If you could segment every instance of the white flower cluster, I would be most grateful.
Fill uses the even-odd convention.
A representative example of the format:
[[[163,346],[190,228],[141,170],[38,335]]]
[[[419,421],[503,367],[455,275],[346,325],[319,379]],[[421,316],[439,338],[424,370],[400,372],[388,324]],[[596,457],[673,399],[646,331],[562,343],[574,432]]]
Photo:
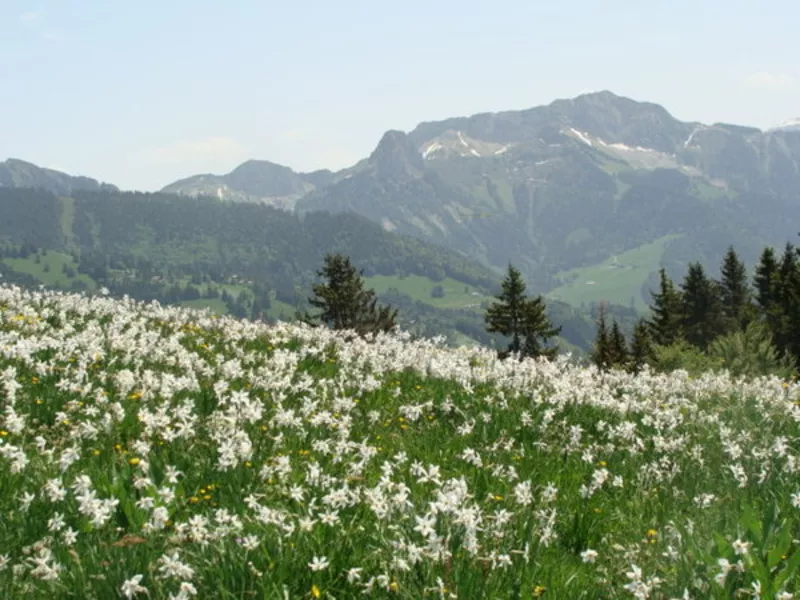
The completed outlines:
[[[578,597],[575,581],[605,597],[708,597],[718,592],[754,595],[761,589],[750,562],[756,550],[729,518],[743,496],[777,501],[782,517],[797,527],[799,521],[800,388],[777,379],[735,380],[722,373],[693,379],[685,373],[631,375],[577,367],[564,358],[553,361],[500,361],[487,349],[447,349],[437,340],[410,341],[403,333],[356,340],[332,331],[288,324],[266,325],[133,301],[0,287],[0,526],[15,533],[0,545],[0,587],[16,597],[45,597],[56,582],[64,589],[95,588],[94,597],[171,598],[215,597],[218,582],[235,582],[237,594],[256,597],[319,597],[330,588],[337,597],[401,592],[404,597],[500,597],[520,581],[532,582],[522,596]],[[727,535],[729,553],[710,555],[704,568],[688,550]],[[780,599],[792,598],[792,587],[778,590]]]

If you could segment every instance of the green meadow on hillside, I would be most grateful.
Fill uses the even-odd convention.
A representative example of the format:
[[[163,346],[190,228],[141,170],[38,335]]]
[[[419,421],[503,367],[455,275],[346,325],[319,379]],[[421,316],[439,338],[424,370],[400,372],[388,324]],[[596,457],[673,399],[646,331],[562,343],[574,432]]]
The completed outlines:
[[[0,516],[0,589],[6,598],[133,598],[141,600],[208,598],[497,598],[501,599],[564,598],[791,598],[798,590],[800,511],[800,385],[776,379],[735,380],[724,374],[639,374],[581,368],[564,361],[500,361],[489,349],[451,349],[390,334],[366,341],[321,328],[284,324],[274,326],[157,305],[0,286]]]
[[[642,296],[642,288],[650,275],[658,270],[665,246],[681,236],[670,235],[620,254],[593,266],[566,271],[559,276],[564,283],[546,294],[548,298],[565,302],[573,306],[595,302],[601,299],[608,303],[630,306],[633,297],[633,307],[642,312],[649,309]]]
[[[15,271],[33,276],[44,285],[68,288],[76,281],[82,282],[89,289],[94,289],[95,283],[88,275],[78,274],[71,276],[64,273],[64,266],[74,269],[78,266],[70,255],[59,252],[51,251],[37,259],[33,258],[4,258],[0,259]]]
[[[439,308],[478,308],[487,297],[485,293],[463,283],[450,278],[445,278],[440,281],[435,281],[427,277],[414,275],[405,277],[393,276],[373,276],[364,278],[366,285],[380,294],[386,293],[389,289],[394,288],[400,292],[408,295],[413,299]],[[444,294],[442,297],[434,297],[430,292],[437,286],[441,286]]]

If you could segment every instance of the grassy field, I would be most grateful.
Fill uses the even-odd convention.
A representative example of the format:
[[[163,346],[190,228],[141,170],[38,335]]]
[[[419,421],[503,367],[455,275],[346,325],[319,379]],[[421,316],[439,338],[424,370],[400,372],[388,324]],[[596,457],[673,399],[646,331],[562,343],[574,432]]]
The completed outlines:
[[[218,298],[211,299],[207,298],[202,299],[182,301],[180,305],[187,308],[201,309],[210,309],[215,315],[222,316],[228,314],[228,310],[225,302]],[[292,306],[279,300],[272,300],[270,309],[267,311],[267,316],[271,319],[278,319],[282,313],[285,319],[290,319],[294,317],[296,309]],[[233,288],[236,286],[228,286]]]
[[[75,280],[82,281],[91,289],[95,288],[95,282],[88,276],[80,274],[73,278],[67,277],[62,270],[65,265],[74,269],[77,265],[70,255],[57,252],[50,251],[36,262],[33,257],[23,259],[17,258],[6,258],[0,259],[17,272],[29,274],[48,286],[68,287]]]
[[[223,300],[216,298],[203,298],[205,299],[188,300],[180,302],[180,305],[188,308],[201,309],[210,309],[215,314],[220,316],[227,314],[227,306]]]
[[[564,272],[560,276],[565,283],[547,293],[546,297],[556,300],[560,300],[576,307],[584,303],[604,301],[629,307],[631,296],[634,300],[634,307],[640,310],[647,310],[647,306],[641,295],[642,286],[647,280],[650,274],[657,271],[666,245],[680,236],[665,236],[653,242],[610,258],[600,264]]]
[[[329,330],[258,324],[111,299],[32,293],[0,285],[0,384],[4,404],[0,424],[0,591],[3,598],[245,599],[250,598],[555,599],[791,599],[798,590],[800,514],[800,385],[773,379],[734,382],[724,374],[703,376],[603,373],[562,362],[500,361],[487,349],[450,349],[388,337],[372,342],[346,339]]]
[[[446,278],[440,282],[436,282],[427,277],[417,276],[410,276],[402,278],[394,276],[374,276],[364,278],[366,288],[374,289],[379,294],[385,293],[389,288],[395,288],[417,300],[439,308],[454,308],[477,307],[486,298],[473,288],[450,278]],[[442,285],[445,295],[441,298],[432,298],[430,291],[436,285]]]

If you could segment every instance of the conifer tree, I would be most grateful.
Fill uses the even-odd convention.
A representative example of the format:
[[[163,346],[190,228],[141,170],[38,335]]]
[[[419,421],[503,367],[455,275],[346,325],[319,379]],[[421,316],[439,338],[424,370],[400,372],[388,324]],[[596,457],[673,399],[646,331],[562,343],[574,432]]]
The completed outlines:
[[[650,337],[650,329],[645,319],[639,319],[636,324],[633,331],[630,350],[630,355],[629,370],[635,373],[639,373],[645,365],[650,363],[654,358],[652,341]]]
[[[542,297],[538,296],[535,298],[526,300],[523,310],[523,332],[525,339],[523,347],[523,356],[532,357],[544,356],[550,359],[554,359],[559,350],[557,346],[548,344],[549,340],[560,333],[561,327],[554,327],[545,312],[545,305]]]
[[[681,325],[682,319],[682,303],[680,291],[675,286],[671,279],[667,276],[665,268],[659,270],[660,282],[659,291],[652,294],[653,302],[651,309],[653,316],[648,323],[652,340],[656,344],[665,346],[673,344],[682,337]]]
[[[497,302],[490,305],[485,316],[486,328],[487,333],[498,333],[512,339],[506,351],[500,353],[501,358],[513,354],[518,354],[520,358],[542,356],[552,357],[558,352],[556,347],[546,347],[547,340],[560,332],[560,327],[555,329],[546,315],[544,302],[541,296],[530,300],[525,296],[526,285],[519,270],[509,263],[507,275],[501,284],[501,292],[496,296]]]
[[[600,303],[598,319],[595,339],[590,356],[593,363],[601,370],[606,370],[610,368],[611,364],[611,345],[610,336],[606,320],[606,313],[604,303]]]
[[[755,271],[754,280],[756,304],[777,348],[781,351],[786,351],[785,336],[785,319],[783,315],[781,299],[781,282],[780,263],[773,248],[767,246],[762,252]]]
[[[308,299],[311,306],[321,309],[321,313],[315,316],[305,315],[305,321],[310,322],[320,321],[333,329],[340,330],[351,329],[361,335],[389,331],[395,327],[397,311],[388,306],[378,306],[375,290],[364,290],[363,271],[358,271],[351,263],[349,258],[339,254],[327,254],[324,259],[324,266],[317,274],[327,282],[316,284],[311,288],[315,296]]]
[[[798,249],[791,244],[787,244],[779,264],[777,292],[777,310],[773,310],[775,328],[775,345],[782,351],[790,353],[796,357],[800,357],[800,262],[798,262]]]
[[[727,250],[721,268],[721,278],[720,282],[722,307],[727,331],[743,329],[753,319],[754,315],[746,268],[744,264],[739,258],[732,245]]]
[[[773,248],[767,247],[761,253],[758,265],[756,267],[754,281],[756,293],[755,298],[759,308],[765,314],[769,313],[778,301],[779,268],[779,264]]]
[[[485,316],[486,328],[487,333],[498,333],[506,337],[510,337],[511,341],[507,349],[507,353],[521,353],[522,349],[523,325],[526,285],[519,270],[509,263],[507,274],[501,284],[501,292],[496,296],[497,302],[490,305]]]
[[[628,353],[626,340],[616,319],[613,319],[612,323],[611,332],[609,337],[610,355],[611,367],[626,367],[628,362]]]
[[[703,350],[719,335],[724,334],[724,319],[722,309],[721,291],[719,284],[706,276],[705,271],[699,262],[689,263],[688,271],[681,285],[682,309],[683,316],[681,325],[687,342]]]

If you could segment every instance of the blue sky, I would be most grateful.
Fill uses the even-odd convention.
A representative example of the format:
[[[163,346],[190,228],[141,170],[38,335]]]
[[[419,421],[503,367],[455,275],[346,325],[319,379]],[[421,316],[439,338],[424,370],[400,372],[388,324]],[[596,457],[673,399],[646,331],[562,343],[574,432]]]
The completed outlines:
[[[708,122],[724,121],[766,127],[800,115],[800,1],[674,0],[670,1],[612,0],[402,1],[370,1],[142,0],[126,3],[103,0],[1,0],[0,11],[0,158],[14,157],[111,182],[129,189],[157,189],[175,179],[201,172],[225,173],[249,157],[271,160],[301,170],[345,167],[370,153],[386,129],[411,130],[418,122],[479,112],[526,108],[600,89],[662,104],[679,119]]]

